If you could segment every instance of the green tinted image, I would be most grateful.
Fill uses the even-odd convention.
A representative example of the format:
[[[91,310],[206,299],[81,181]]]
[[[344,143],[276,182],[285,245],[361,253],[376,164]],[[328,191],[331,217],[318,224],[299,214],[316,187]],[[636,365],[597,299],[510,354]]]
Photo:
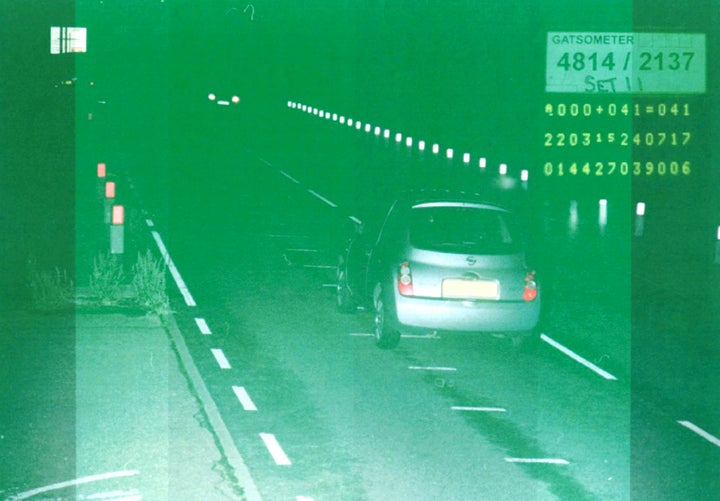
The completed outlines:
[[[719,338],[720,330],[720,176],[718,172],[718,1],[382,0],[280,2],[227,0],[21,0],[0,5],[3,76],[0,93],[5,126],[0,129],[0,264],[1,499],[492,500],[715,500],[720,490]]]

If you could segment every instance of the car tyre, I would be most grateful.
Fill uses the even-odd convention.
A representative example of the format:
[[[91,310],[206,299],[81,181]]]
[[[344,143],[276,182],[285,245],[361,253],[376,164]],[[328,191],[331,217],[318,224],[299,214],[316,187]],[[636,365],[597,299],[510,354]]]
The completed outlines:
[[[400,340],[400,335],[399,331],[393,327],[388,319],[387,308],[381,294],[376,301],[375,308],[375,314],[374,318],[375,326],[375,337],[376,345],[382,349],[391,349],[396,347]]]
[[[356,303],[348,287],[347,274],[343,261],[341,259],[337,269],[337,284],[336,305],[339,312],[347,314],[350,313],[354,313],[357,309]]]

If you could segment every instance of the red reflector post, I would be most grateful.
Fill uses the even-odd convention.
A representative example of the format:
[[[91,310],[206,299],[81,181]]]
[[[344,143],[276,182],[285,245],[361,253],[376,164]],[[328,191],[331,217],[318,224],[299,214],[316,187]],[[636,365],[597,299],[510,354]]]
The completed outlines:
[[[98,178],[104,178],[106,175],[106,164],[104,163],[98,163],[97,166],[97,174]]]
[[[112,225],[120,225],[124,224],[124,207],[121,205],[114,205],[112,209]]]
[[[105,194],[106,198],[115,198],[115,182],[109,181],[105,183]]]

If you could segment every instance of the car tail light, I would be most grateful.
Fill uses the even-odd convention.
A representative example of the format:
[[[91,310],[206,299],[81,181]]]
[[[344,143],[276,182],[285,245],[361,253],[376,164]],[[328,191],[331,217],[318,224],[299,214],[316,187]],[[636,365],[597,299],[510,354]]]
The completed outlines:
[[[398,275],[398,290],[402,296],[411,296],[414,294],[413,290],[412,275],[410,270],[410,266],[409,262],[404,262],[399,266]]]
[[[536,299],[538,291],[537,288],[537,283],[535,279],[535,271],[531,271],[526,275],[525,279],[525,283],[523,295],[523,299],[526,301],[532,301]]]

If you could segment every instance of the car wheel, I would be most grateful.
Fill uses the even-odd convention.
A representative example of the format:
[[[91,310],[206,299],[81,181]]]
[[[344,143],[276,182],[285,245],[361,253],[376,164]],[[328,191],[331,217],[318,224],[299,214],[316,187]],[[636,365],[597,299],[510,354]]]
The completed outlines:
[[[339,312],[344,313],[352,313],[356,311],[357,307],[348,286],[347,279],[347,275],[343,265],[342,258],[337,269],[337,282],[336,305]]]
[[[381,295],[377,300],[375,306],[375,315],[374,319],[375,325],[375,339],[377,347],[384,349],[391,349],[396,347],[400,340],[400,334],[389,322],[387,313],[387,309]]]

